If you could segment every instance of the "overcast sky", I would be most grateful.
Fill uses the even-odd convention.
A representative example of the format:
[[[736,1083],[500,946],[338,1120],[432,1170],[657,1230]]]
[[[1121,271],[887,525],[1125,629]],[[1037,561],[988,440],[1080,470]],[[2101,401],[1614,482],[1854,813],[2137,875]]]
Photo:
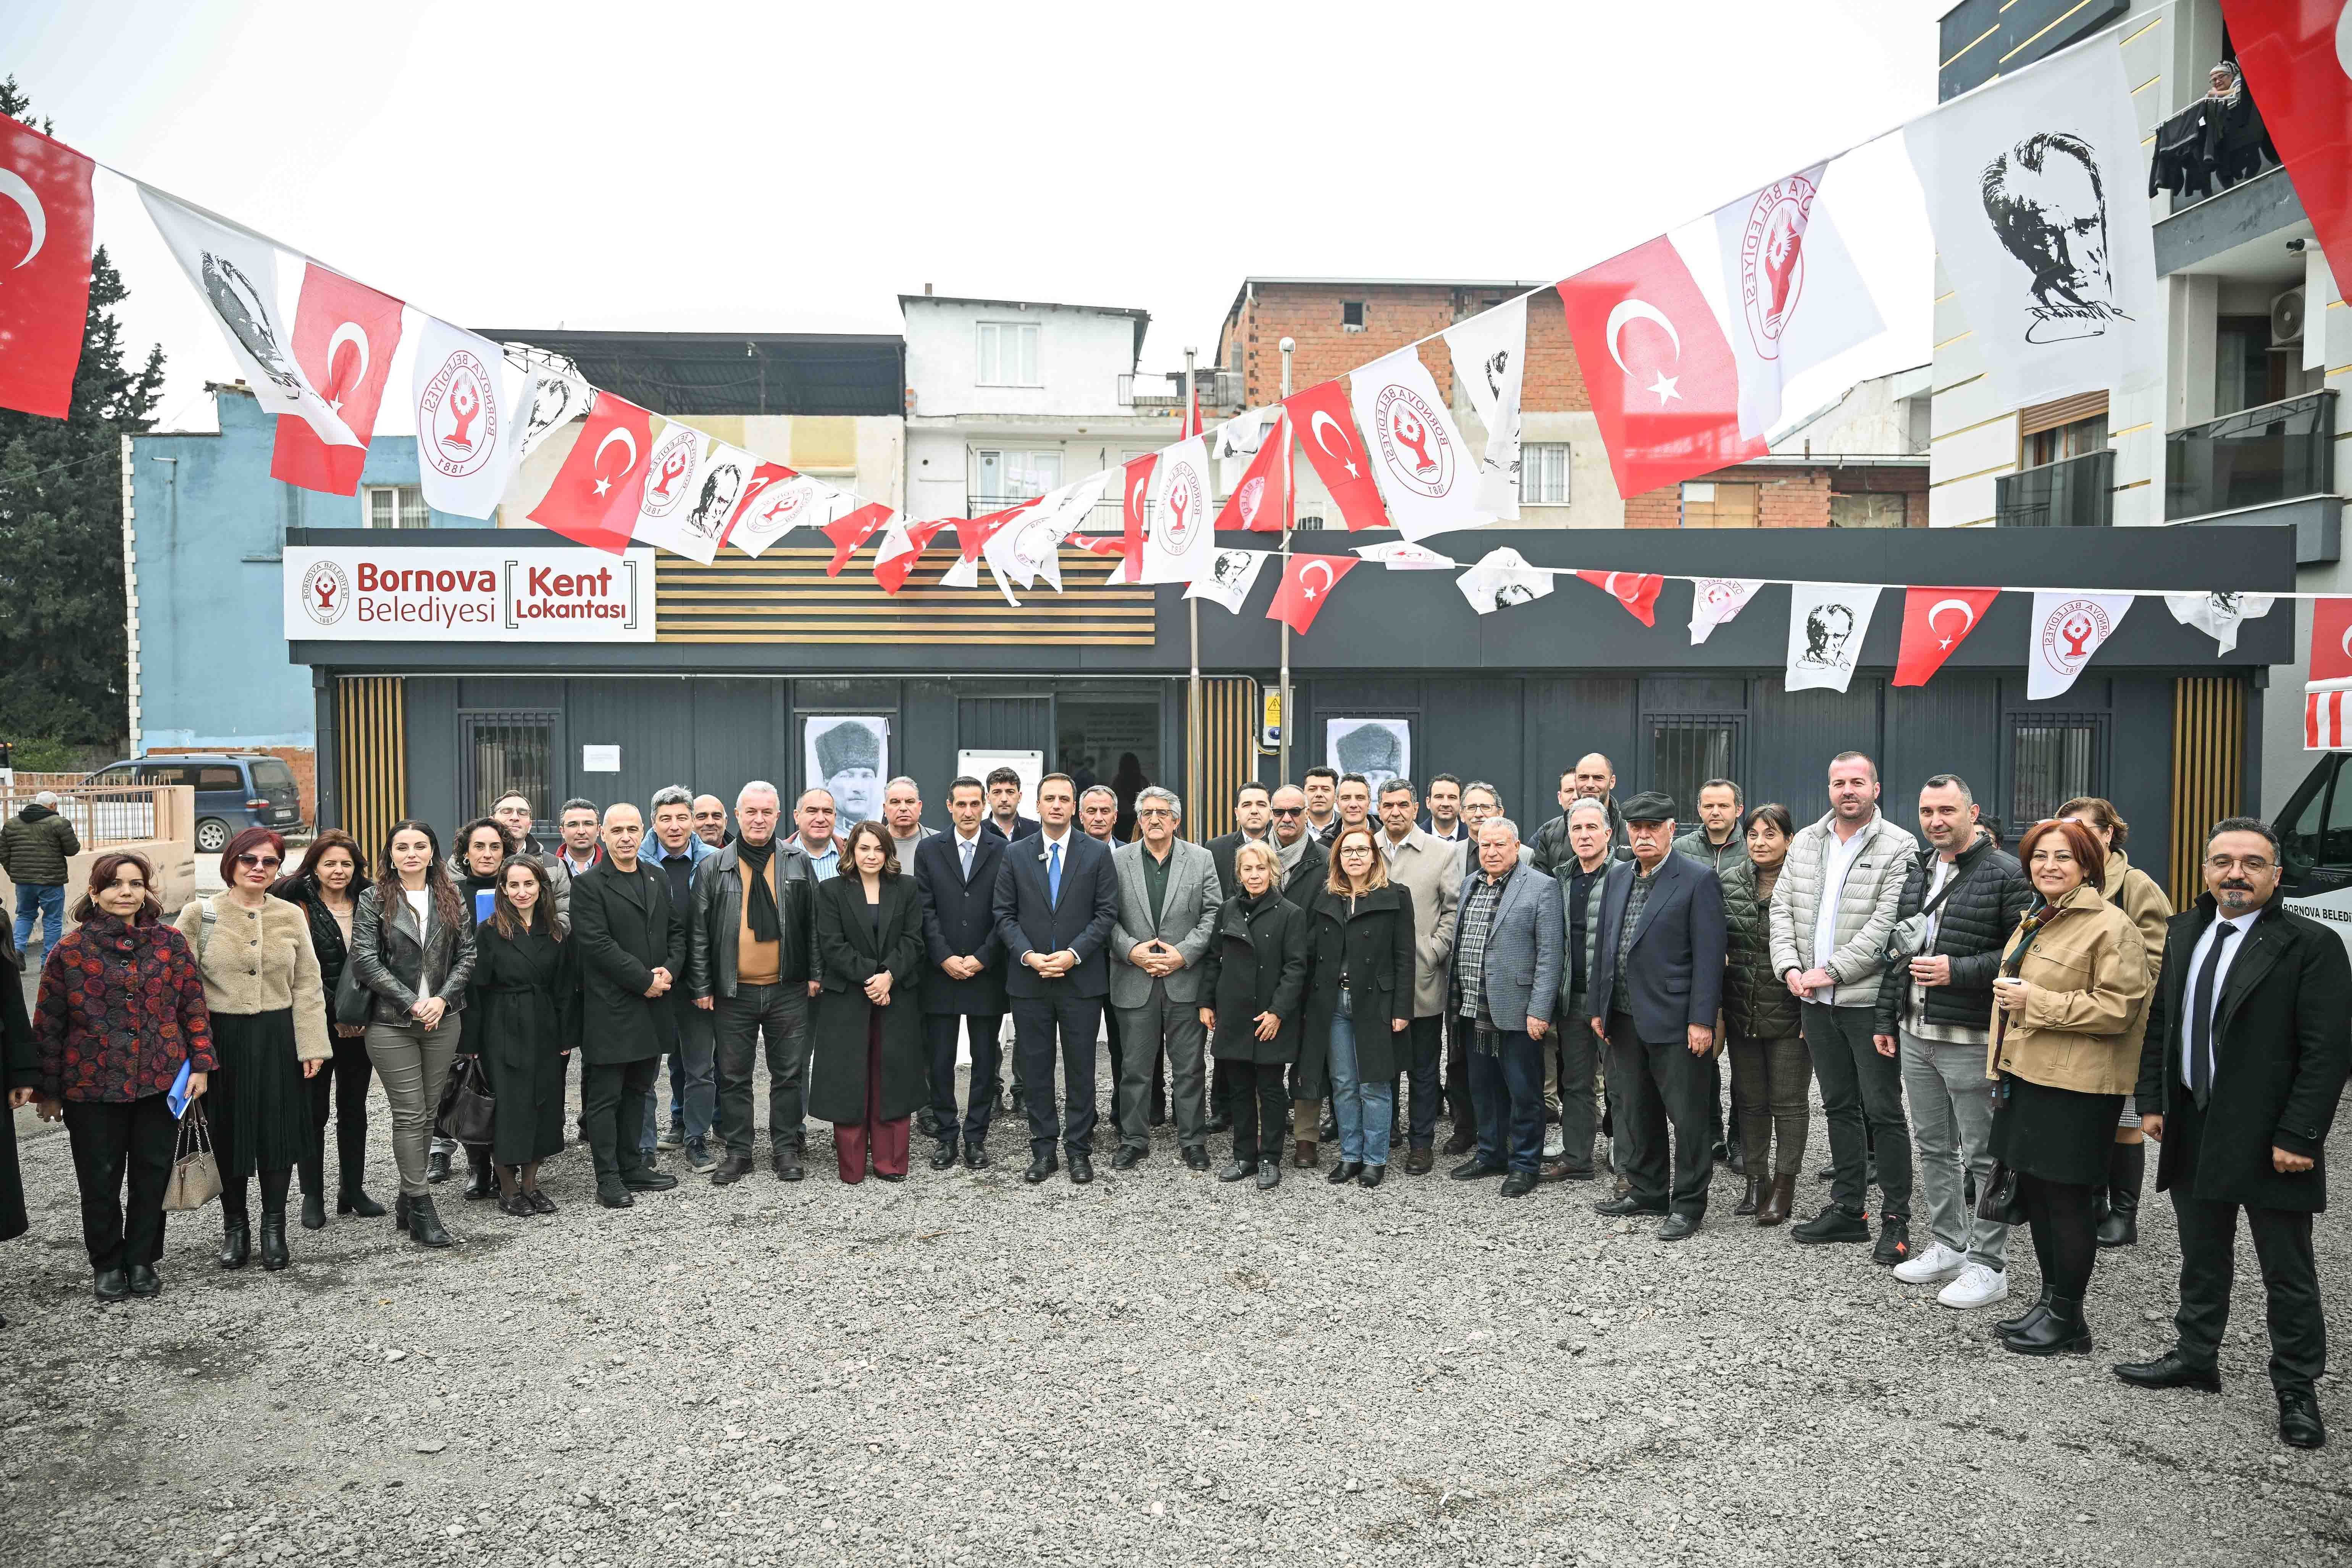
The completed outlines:
[[[1191,6],[661,4],[225,0],[82,0],[0,9],[0,58],[67,143],[462,325],[896,332],[901,290],[1142,307],[1153,316],[1143,368],[1176,369],[1188,343],[1208,353],[1240,280],[1250,275],[1554,279],[1933,106],[1938,0],[1698,0],[1675,5],[1353,4]],[[130,342],[162,342],[170,356],[169,422],[204,424],[200,383],[234,374],[226,351],[126,185],[100,176],[100,230],[134,291],[123,310]]]

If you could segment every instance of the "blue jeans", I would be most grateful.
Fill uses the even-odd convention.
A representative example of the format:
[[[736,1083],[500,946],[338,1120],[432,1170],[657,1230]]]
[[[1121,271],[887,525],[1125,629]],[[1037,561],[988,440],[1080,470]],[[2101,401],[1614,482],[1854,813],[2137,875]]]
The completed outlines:
[[[676,1013],[679,1047],[669,1054],[670,1127],[681,1130],[687,1145],[707,1145],[716,1117],[715,1012],[696,1007],[690,998],[680,999]],[[657,1081],[654,1107],[649,1107],[644,1147],[649,1152],[655,1148],[659,1096]]]
[[[64,889],[62,885],[27,884],[16,885],[16,906],[14,931],[15,945],[20,954],[26,952],[36,917],[42,921],[44,938],[44,953],[57,945],[61,937],[64,909]]]
[[[1360,1077],[1353,1020],[1344,1003],[1333,1017],[1328,1056],[1329,1077],[1343,1162],[1381,1167],[1388,1163],[1395,1089],[1390,1081],[1366,1082]]]

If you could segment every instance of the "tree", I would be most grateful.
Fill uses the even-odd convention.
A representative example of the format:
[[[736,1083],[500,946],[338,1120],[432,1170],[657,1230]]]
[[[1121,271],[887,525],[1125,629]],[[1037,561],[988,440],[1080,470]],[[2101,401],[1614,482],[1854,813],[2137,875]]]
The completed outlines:
[[[112,744],[126,736],[128,655],[122,552],[122,437],[149,429],[164,384],[161,345],[152,346],[142,369],[126,369],[118,322],[110,311],[128,293],[102,246],[94,254],[84,343],[68,416],[61,421],[0,408],[0,737],[85,745]],[[26,114],[30,102],[12,76],[0,82],[0,110],[47,133],[51,126]]]

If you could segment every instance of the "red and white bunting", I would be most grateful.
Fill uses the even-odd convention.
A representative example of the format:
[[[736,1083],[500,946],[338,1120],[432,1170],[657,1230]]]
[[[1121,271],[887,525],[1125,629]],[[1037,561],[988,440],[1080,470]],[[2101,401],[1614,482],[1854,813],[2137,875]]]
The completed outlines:
[[[1617,572],[1578,571],[1575,575],[1607,593],[1645,626],[1654,625],[1655,605],[1664,580],[1663,575]]]
[[[1976,628],[1999,595],[1999,589],[1941,587],[1907,587],[1894,687],[1912,687],[1925,685]]]
[[[1357,426],[1365,437],[1371,468],[1391,517],[1406,540],[1415,542],[1437,533],[1473,527],[1494,517],[1479,506],[1480,457],[1469,451],[1417,349],[1406,346],[1351,373],[1348,380]]]
[[[1295,632],[1305,636],[1328,600],[1337,583],[1361,563],[1355,557],[1317,554],[1287,557],[1282,580],[1269,606],[1266,618],[1286,622]]]
[[[323,442],[307,420],[294,415],[279,415],[270,466],[272,478],[306,489],[345,496],[355,495],[393,358],[402,340],[403,302],[310,262],[306,268],[297,308],[292,344],[295,361],[357,439],[357,447]]]
[[[876,580],[887,594],[897,595],[935,536],[952,520],[941,519],[910,524],[902,517],[895,518],[877,550],[872,570]]]
[[[2098,650],[2113,634],[2136,602],[2133,595],[2077,594],[2064,591],[2037,591],[2035,595],[2025,654],[2029,700],[2045,700],[2066,693]]]
[[[1297,433],[1297,442],[1350,531],[1390,525],[1362,437],[1338,381],[1328,381],[1293,395],[1284,404],[1287,420]]]
[[[93,237],[92,160],[12,118],[0,116],[0,182],[9,201],[0,205],[0,264],[7,267],[5,289],[0,289],[0,406],[50,417],[67,417],[86,331]]]
[[[1692,647],[1703,645],[1716,627],[1733,619],[1763,584],[1763,581],[1717,577],[1692,578],[1694,595],[1688,631]]]
[[[586,421],[546,492],[530,513],[530,520],[582,543],[619,554],[626,549],[635,519],[646,459],[651,446],[652,414],[611,392],[599,394]]]

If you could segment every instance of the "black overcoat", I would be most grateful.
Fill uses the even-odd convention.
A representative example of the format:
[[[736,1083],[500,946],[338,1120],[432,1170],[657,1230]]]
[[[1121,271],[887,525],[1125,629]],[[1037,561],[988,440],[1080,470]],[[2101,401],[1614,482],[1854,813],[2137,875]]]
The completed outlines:
[[[499,1164],[520,1165],[551,1157],[563,1147],[562,1117],[567,1066],[562,1054],[580,1046],[582,996],[576,941],[554,941],[545,927],[548,911],[534,910],[534,927],[509,939],[499,934],[495,921],[485,922],[476,931],[476,964],[471,979],[464,1046],[480,1055],[495,1098],[493,1159]]]
[[[1213,1054],[1223,1060],[1281,1065],[1297,1060],[1306,984],[1307,919],[1305,910],[1271,889],[1255,899],[1240,893],[1223,902],[1202,964],[1202,995],[1215,1011]],[[1272,1011],[1282,1023],[1274,1040],[1256,1038],[1256,1017]]]
[[[879,1010],[882,1016],[879,1121],[908,1117],[929,1100],[929,1058],[919,996],[925,955],[919,898],[910,875],[881,879],[879,939],[869,920],[862,879],[854,869],[821,882],[815,891],[814,942],[822,984],[811,1016],[814,1055],[806,1108],[812,1116],[843,1125],[866,1121],[869,1021],[877,1010],[864,994],[865,982],[878,973],[889,973],[892,1000]]]
[[[7,932],[0,931],[0,1241],[22,1235],[29,1226],[14,1131],[16,1113],[5,1104],[9,1090],[38,1085],[37,1047],[17,972],[18,958]]]
[[[998,869],[1008,841],[982,831],[977,837],[971,879],[963,879],[960,841],[952,829],[921,840],[913,855],[913,875],[920,899],[926,963],[920,989],[922,1011],[937,1015],[1002,1016],[1007,1010],[1003,942],[996,928],[993,901]],[[940,967],[947,958],[977,957],[982,968],[969,979],[956,980]]]
[[[675,1017],[670,1006],[645,996],[655,967],[667,967],[676,987],[686,984],[687,933],[671,903],[667,876],[640,860],[633,872],[621,872],[607,856],[572,882],[570,912],[572,933],[566,945],[576,943],[583,984],[581,1053],[584,1064],[608,1067],[645,1059],[676,1048]]]
[[[1346,900],[1331,893],[1327,883],[1318,886],[1305,902],[1310,969],[1293,1098],[1319,1099],[1328,1091],[1328,1047],[1343,973],[1349,980],[1360,1080],[1369,1082],[1387,1081],[1403,1070],[1414,1004],[1415,962],[1414,927],[1410,889],[1392,884],[1358,897],[1351,912]],[[1391,1020],[1405,1020],[1407,1032],[1392,1031]]]

